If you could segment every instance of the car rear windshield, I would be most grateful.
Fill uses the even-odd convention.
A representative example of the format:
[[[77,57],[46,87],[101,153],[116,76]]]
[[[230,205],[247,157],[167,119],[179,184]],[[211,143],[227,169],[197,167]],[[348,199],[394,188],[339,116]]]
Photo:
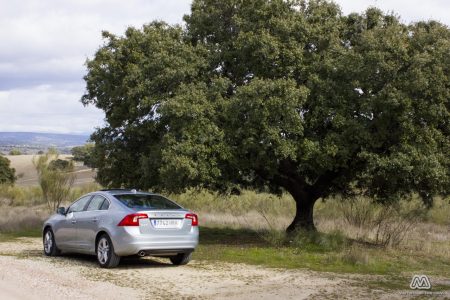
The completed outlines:
[[[180,209],[181,207],[176,204],[168,199],[159,195],[139,194],[119,194],[115,196],[119,201],[125,205],[130,208],[141,209]]]

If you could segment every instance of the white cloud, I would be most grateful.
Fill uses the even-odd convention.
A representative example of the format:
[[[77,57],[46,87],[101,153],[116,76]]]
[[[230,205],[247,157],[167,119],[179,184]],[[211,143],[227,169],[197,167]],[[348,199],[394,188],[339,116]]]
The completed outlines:
[[[180,23],[184,14],[189,12],[190,0],[67,0],[63,1],[27,0],[18,1],[0,0],[0,39],[2,43],[0,50],[0,131],[25,131],[89,133],[103,122],[103,113],[90,106],[86,108],[79,101],[84,91],[84,84],[82,78],[86,71],[84,65],[86,58],[91,57],[102,43],[101,30],[107,30],[116,34],[122,34],[128,26],[140,27],[144,24],[157,19],[172,23]]]
[[[91,133],[94,127],[102,126],[103,113],[97,109],[91,106],[85,108],[79,101],[81,86],[70,86],[66,85],[62,87],[47,85],[42,85],[24,89],[16,89],[0,92],[0,131],[32,131],[58,133]]]
[[[360,13],[365,11],[368,7],[373,6],[377,7],[386,12],[393,12],[401,17],[401,20],[406,23],[421,21],[436,20],[448,25],[450,25],[450,1],[446,0],[357,0],[359,1],[351,0],[336,0],[335,2],[339,4],[345,14],[356,12]]]

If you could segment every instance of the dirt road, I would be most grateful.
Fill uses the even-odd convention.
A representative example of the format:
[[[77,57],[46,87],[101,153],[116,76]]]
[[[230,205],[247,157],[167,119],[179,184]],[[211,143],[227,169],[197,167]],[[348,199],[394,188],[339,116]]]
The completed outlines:
[[[217,263],[194,261],[187,266],[175,267],[163,260],[149,259],[127,259],[116,269],[98,269],[94,258],[89,256],[69,255],[53,258],[43,257],[39,238],[24,238],[15,241],[0,243],[0,299],[174,299],[337,299],[351,299],[376,296],[384,297],[357,284],[352,278],[326,273],[319,273],[307,271],[271,269],[240,264]]]

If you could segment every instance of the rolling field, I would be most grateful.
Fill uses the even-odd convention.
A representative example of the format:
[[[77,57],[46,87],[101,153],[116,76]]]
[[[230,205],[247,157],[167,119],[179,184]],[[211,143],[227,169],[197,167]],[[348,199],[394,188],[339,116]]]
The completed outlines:
[[[38,185],[38,179],[37,175],[36,170],[33,164],[33,158],[36,155],[8,155],[4,156],[11,161],[11,166],[16,169],[16,175],[18,178],[16,185],[21,186],[34,186]],[[77,175],[74,184],[75,186],[79,186],[95,182],[94,179],[95,175],[95,171],[90,168],[86,167],[79,163],[75,161],[75,169],[73,173]],[[59,159],[69,160],[71,157],[71,155],[59,155]]]

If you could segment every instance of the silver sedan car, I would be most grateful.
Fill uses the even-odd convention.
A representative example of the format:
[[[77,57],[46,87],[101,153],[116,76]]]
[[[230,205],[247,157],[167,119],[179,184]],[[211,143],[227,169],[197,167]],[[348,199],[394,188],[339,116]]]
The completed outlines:
[[[121,257],[137,255],[142,257],[147,255],[169,258],[173,264],[180,265],[187,264],[198,243],[199,238],[198,221],[197,215],[183,208],[169,199],[157,194],[141,192],[134,190],[103,190],[96,192],[90,193],[78,199],[67,208],[58,208],[57,213],[45,221],[43,228],[43,243],[45,256],[54,256],[63,252],[79,253],[96,255],[99,265],[107,268],[116,267],[119,263]]]

